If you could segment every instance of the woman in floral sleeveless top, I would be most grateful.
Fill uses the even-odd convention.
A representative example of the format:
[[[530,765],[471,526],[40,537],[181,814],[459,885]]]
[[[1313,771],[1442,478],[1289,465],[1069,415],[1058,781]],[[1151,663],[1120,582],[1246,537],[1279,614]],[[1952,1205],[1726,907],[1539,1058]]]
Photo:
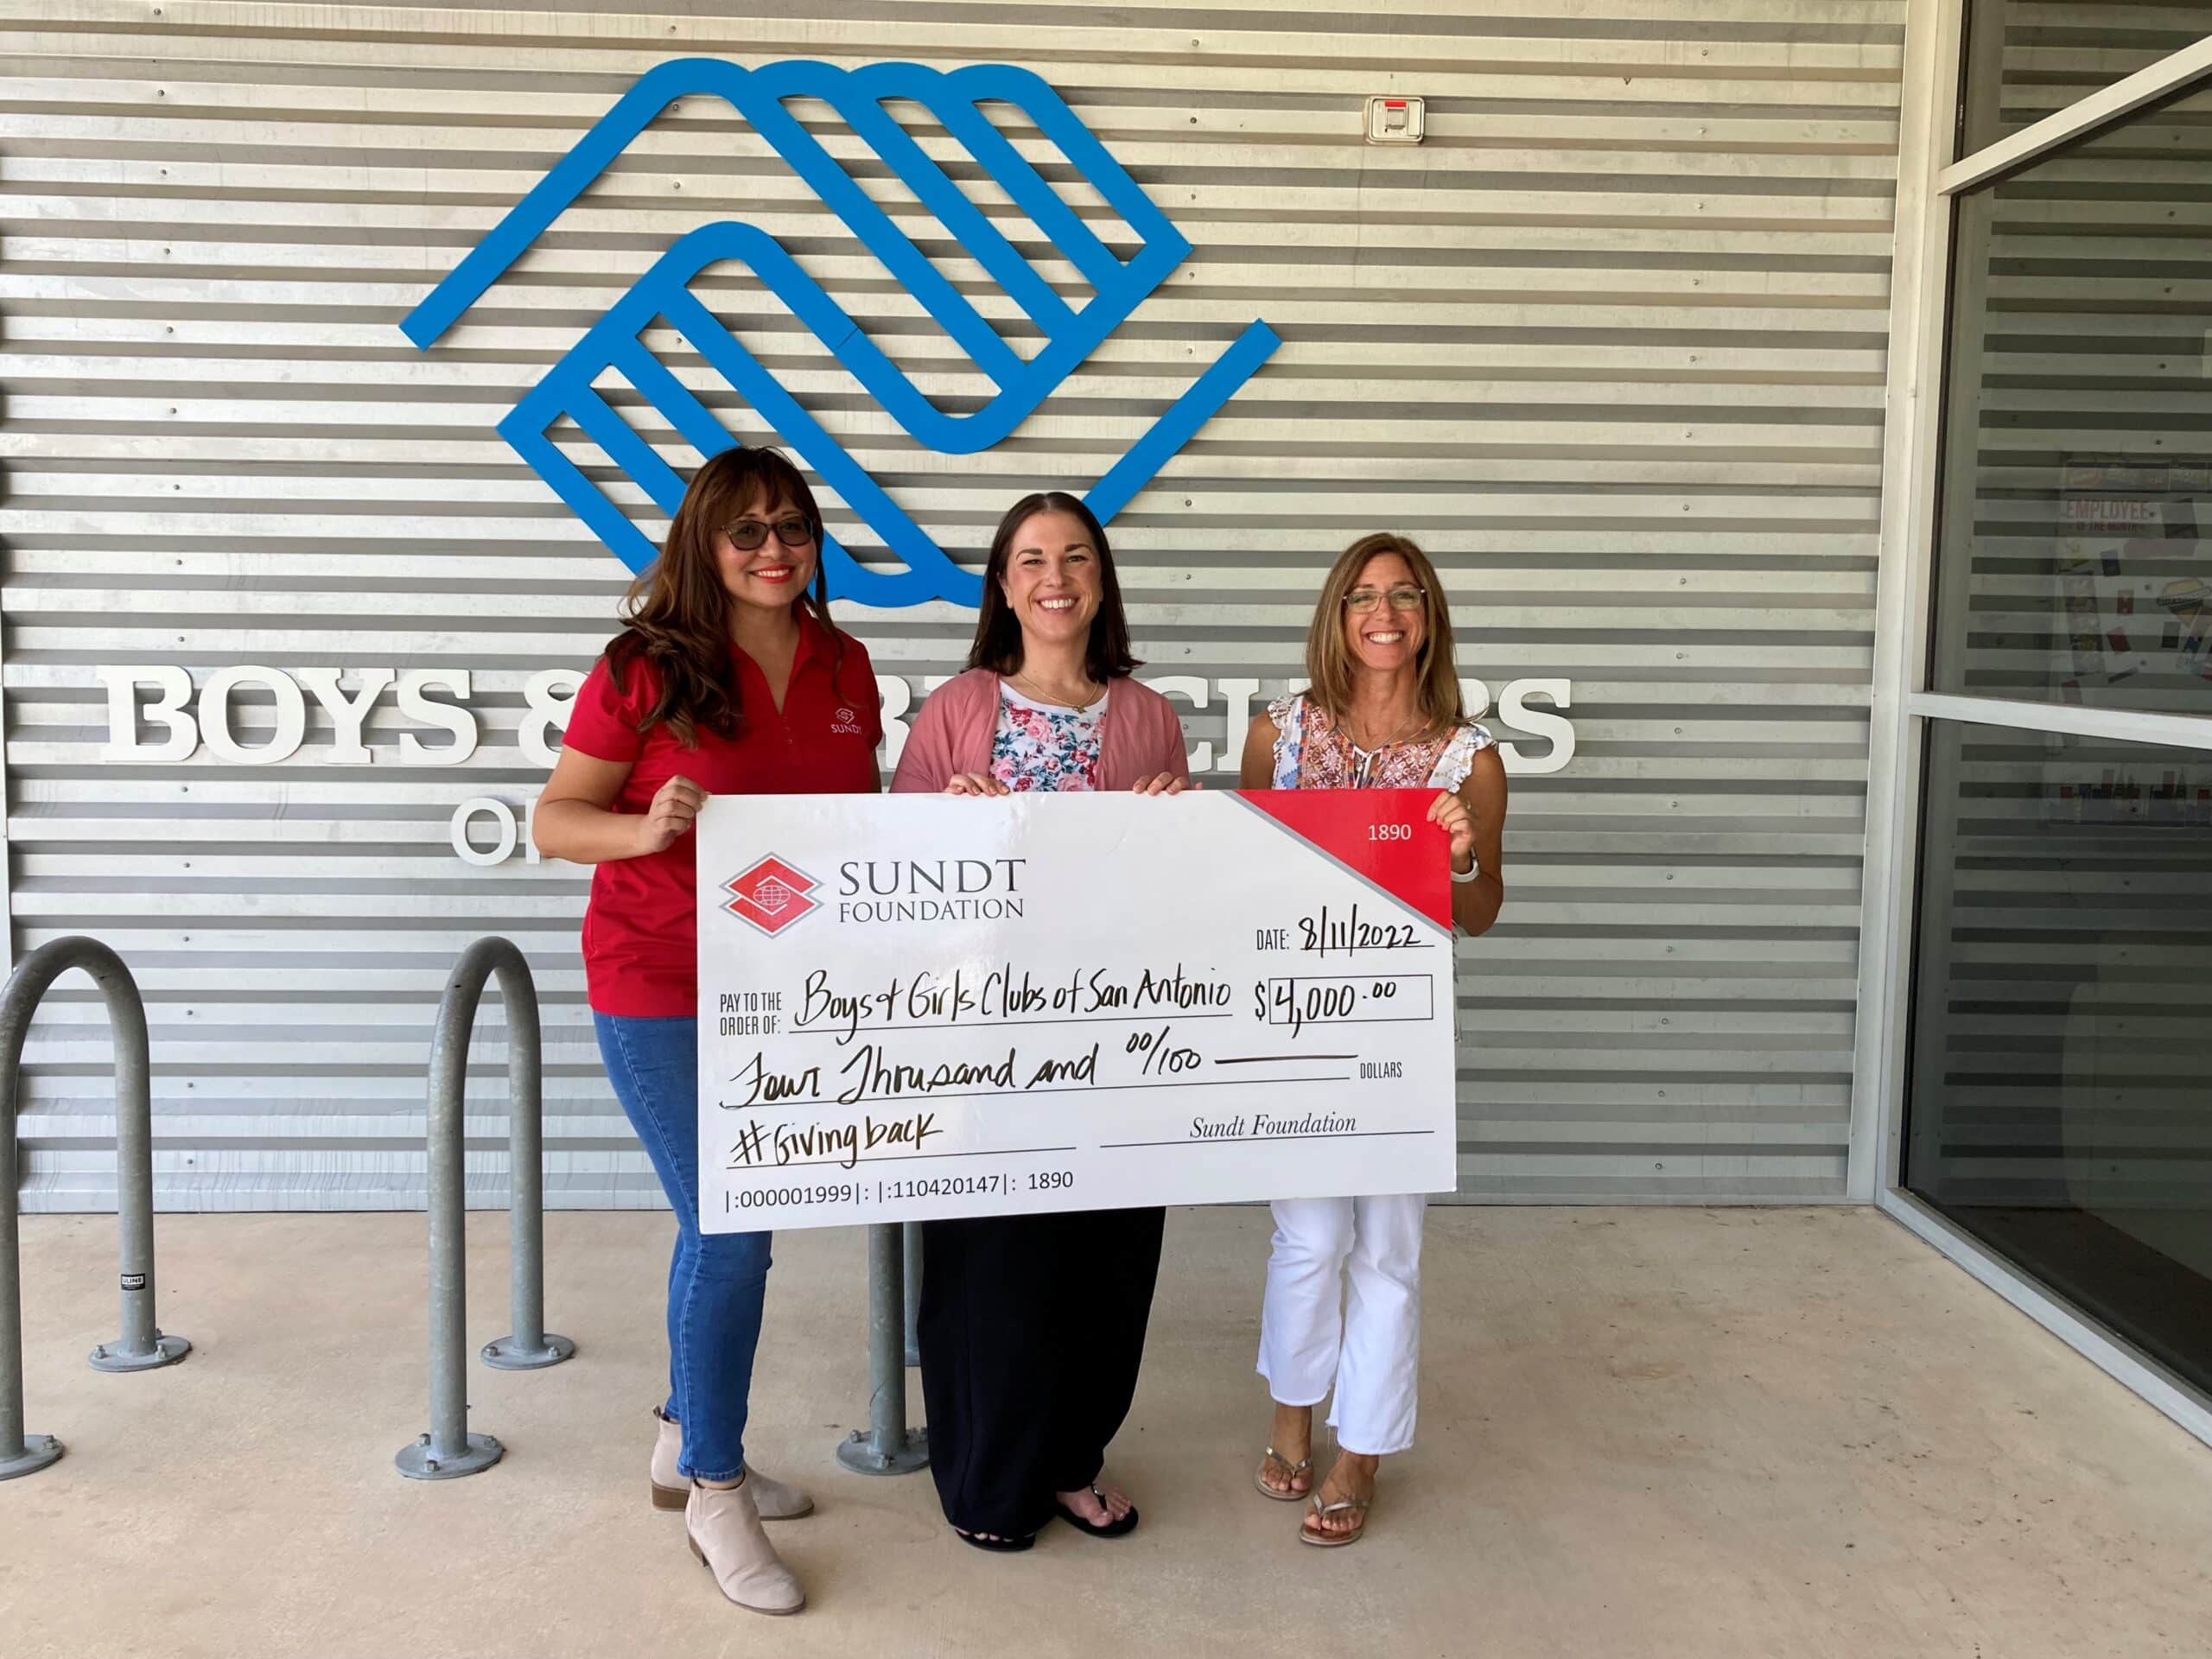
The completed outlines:
[[[1253,721],[1243,754],[1241,782],[1245,788],[1427,787],[1439,791],[1427,815],[1450,835],[1453,923],[1470,937],[1492,926],[1503,900],[1500,849],[1508,796],[1503,762],[1491,735],[1465,718],[1453,661],[1449,614],[1433,567],[1418,547],[1402,537],[1376,533],[1356,542],[1335,563],[1325,582],[1306,642],[1307,690],[1276,702]],[[1271,1435],[1255,1483],[1266,1497],[1310,1503],[1300,1535],[1306,1544],[1339,1548],[1363,1535],[1381,1457],[1410,1446],[1414,1426],[1419,1337],[1419,1262],[1425,1194],[1279,1200],[1263,1306],[1258,1369],[1275,1403]],[[1317,1490],[1312,1479],[1312,1407],[1329,1397],[1339,1455]]]

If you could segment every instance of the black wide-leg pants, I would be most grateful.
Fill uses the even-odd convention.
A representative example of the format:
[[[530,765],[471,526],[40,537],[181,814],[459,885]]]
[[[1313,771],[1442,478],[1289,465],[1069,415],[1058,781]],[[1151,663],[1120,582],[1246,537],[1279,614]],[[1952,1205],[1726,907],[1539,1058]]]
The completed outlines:
[[[1164,1210],[1151,1208],[936,1221],[924,1224],[924,1266],[918,1331],[932,1473],[947,1520],[961,1529],[1013,1536],[1035,1532],[1052,1517],[1053,1493],[1080,1489],[1095,1479],[1135,1394],[1161,1250]]]

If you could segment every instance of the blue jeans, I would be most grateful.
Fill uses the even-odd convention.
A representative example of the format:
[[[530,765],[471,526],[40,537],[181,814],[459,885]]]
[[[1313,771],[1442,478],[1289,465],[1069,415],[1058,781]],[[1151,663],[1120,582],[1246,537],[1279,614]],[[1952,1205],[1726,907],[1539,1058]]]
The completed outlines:
[[[668,1281],[667,1324],[671,1353],[671,1391],[665,1411],[683,1430],[678,1471],[689,1478],[733,1481],[744,1471],[743,1436],[771,1255],[770,1233],[703,1234],[700,1231],[696,1108],[697,1023],[694,1017],[613,1017],[594,1012],[594,1020],[607,1072],[674,1209],[678,1231]]]

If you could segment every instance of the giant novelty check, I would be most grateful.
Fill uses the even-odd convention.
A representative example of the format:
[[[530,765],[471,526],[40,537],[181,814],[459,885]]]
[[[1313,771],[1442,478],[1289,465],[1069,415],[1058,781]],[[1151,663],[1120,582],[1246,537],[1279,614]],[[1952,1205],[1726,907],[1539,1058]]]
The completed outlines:
[[[1206,791],[1170,797],[1030,794],[987,800],[920,795],[716,798],[698,817],[701,1226],[720,1231],[1287,1197],[1449,1191],[1456,1185],[1454,987],[1446,836],[1425,818],[1433,791]]]

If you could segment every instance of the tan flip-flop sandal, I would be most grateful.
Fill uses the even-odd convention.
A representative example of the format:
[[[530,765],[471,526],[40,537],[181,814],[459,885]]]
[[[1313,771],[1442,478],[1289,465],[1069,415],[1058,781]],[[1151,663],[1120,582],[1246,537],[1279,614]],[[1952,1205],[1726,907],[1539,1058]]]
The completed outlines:
[[[1270,1487],[1265,1478],[1270,1465],[1280,1465],[1286,1472],[1286,1480],[1294,1481],[1299,1476],[1309,1474],[1313,1465],[1311,1455],[1294,1464],[1284,1458],[1271,1446],[1265,1448],[1262,1465],[1255,1477],[1255,1488],[1265,1497],[1278,1501],[1300,1502],[1311,1496],[1311,1487],[1305,1491]]]
[[[1323,1518],[1348,1512],[1356,1513],[1359,1517],[1359,1524],[1350,1530],[1339,1533],[1318,1533],[1302,1518],[1300,1534],[1301,1542],[1319,1548],[1337,1548],[1350,1545],[1363,1537],[1368,1513],[1373,1501],[1371,1497],[1348,1498],[1324,1505],[1317,1492],[1310,1500],[1315,1516]]]

